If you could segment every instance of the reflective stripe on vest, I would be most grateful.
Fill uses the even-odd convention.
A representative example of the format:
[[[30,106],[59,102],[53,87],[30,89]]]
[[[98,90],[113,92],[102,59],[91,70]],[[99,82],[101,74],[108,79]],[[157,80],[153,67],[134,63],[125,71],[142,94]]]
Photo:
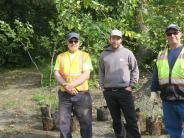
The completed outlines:
[[[60,71],[59,71],[62,76],[65,80],[66,82],[70,83],[75,80],[79,78],[83,72],[83,63],[84,65],[83,61],[84,61],[86,57],[86,53],[82,52],[83,51],[78,50],[76,54],[77,54],[75,58],[75,60],[74,58],[76,64],[72,64],[73,61],[70,61],[70,57],[68,56],[66,52],[62,54],[62,56],[60,60]],[[85,91],[89,89],[88,86],[89,88],[88,84],[88,80],[85,81],[80,85],[75,88],[79,91]],[[63,90],[65,89],[61,86],[60,89]],[[73,71],[75,72],[72,72]]]
[[[157,63],[156,62],[158,71],[159,84],[162,85],[169,84],[184,85],[184,48],[183,48],[178,57],[179,58],[177,58],[172,70],[171,75],[171,82],[169,82],[169,74],[170,70],[168,60],[168,49],[166,49],[160,52],[158,56]]]

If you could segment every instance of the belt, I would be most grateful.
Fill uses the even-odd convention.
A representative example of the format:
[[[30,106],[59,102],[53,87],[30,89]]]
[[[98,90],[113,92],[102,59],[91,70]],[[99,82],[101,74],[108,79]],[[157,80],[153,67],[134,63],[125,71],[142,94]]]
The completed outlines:
[[[125,90],[127,88],[125,87],[107,87],[109,88],[104,88],[104,90],[109,91],[118,91]]]
[[[89,90],[85,90],[83,91],[77,91],[80,92],[89,92]]]
[[[76,91],[78,92],[82,92],[80,93],[85,92],[89,92],[89,90],[86,90],[82,91]],[[65,92],[67,91],[60,90],[59,88],[59,92]]]

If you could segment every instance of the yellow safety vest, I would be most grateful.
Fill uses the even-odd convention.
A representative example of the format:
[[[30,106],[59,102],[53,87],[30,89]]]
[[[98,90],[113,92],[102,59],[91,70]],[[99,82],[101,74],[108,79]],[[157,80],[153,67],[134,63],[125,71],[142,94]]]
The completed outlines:
[[[68,83],[70,83],[76,79],[79,78],[82,73],[86,70],[91,70],[93,69],[92,66],[90,57],[88,53],[78,50],[75,55],[74,59],[72,61],[69,56],[69,52],[68,51],[60,54],[57,58],[57,61],[59,65],[59,71],[61,75],[65,80]],[[79,91],[87,91],[89,88],[88,84],[88,80],[87,80],[80,85],[75,88]],[[60,88],[63,92],[64,90],[63,86],[62,85]]]
[[[168,48],[166,48],[166,49],[160,52],[157,59],[156,66],[157,64],[158,74],[159,84],[162,85],[171,84],[180,85],[184,85],[184,48],[183,48],[178,57],[179,58],[177,58],[172,70],[171,75],[170,73],[169,75],[170,71],[168,60]]]

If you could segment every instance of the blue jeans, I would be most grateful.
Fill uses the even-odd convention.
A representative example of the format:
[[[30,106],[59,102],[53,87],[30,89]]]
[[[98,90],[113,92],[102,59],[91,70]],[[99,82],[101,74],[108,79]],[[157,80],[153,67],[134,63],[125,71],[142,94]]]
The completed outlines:
[[[71,131],[71,113],[73,112],[76,116],[79,122],[80,126],[80,133],[82,138],[91,138],[92,136],[92,100],[89,92],[80,92],[74,96],[69,94],[68,93],[59,91],[58,93],[59,99],[59,107],[60,119],[59,123],[60,131],[60,138],[72,138]]]
[[[163,101],[163,105],[164,121],[166,130],[170,136],[172,138],[184,138],[184,136],[182,136],[182,124],[184,121],[184,103],[179,103],[169,102]]]

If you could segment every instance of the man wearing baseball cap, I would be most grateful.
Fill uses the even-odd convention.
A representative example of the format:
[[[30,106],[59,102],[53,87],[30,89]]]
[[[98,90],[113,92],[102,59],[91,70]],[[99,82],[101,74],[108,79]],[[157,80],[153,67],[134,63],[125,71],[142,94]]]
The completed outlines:
[[[150,99],[154,104],[157,98],[158,91],[162,91],[160,93],[161,100],[162,98],[163,107],[164,121],[166,130],[170,136],[172,138],[184,138],[183,133],[184,135],[184,128],[182,128],[182,125],[184,125],[184,50],[183,46],[181,42],[181,35],[182,37],[181,29],[175,24],[171,24],[166,28],[165,32],[166,38],[168,42],[168,46],[163,50],[159,53],[154,71],[153,72],[152,82],[151,87],[151,95]]]
[[[115,134],[116,138],[125,138],[127,135],[125,131],[124,127],[121,121],[121,111],[122,111],[126,121],[126,131],[134,138],[141,138],[138,128],[136,120],[136,116],[135,112],[134,103],[132,95],[132,86],[138,81],[139,77],[139,72],[137,62],[133,53],[122,45],[122,32],[116,29],[111,32],[109,40],[109,45],[105,48],[100,57],[99,74],[100,87],[102,88],[103,92],[106,102],[111,114],[113,122],[113,127]]]
[[[69,33],[67,39],[68,51],[62,53],[57,56],[56,63],[54,68],[55,72],[55,77],[58,82],[60,86],[60,88],[58,92],[59,100],[59,107],[60,119],[59,123],[60,133],[60,138],[70,138],[72,137],[71,132],[71,117],[72,111],[79,121],[81,137],[84,138],[92,138],[92,102],[91,97],[89,91],[88,80],[90,76],[90,73],[93,69],[91,62],[91,60],[89,54],[80,50],[79,49],[80,43],[79,34],[74,32],[70,32],[72,33]]]

